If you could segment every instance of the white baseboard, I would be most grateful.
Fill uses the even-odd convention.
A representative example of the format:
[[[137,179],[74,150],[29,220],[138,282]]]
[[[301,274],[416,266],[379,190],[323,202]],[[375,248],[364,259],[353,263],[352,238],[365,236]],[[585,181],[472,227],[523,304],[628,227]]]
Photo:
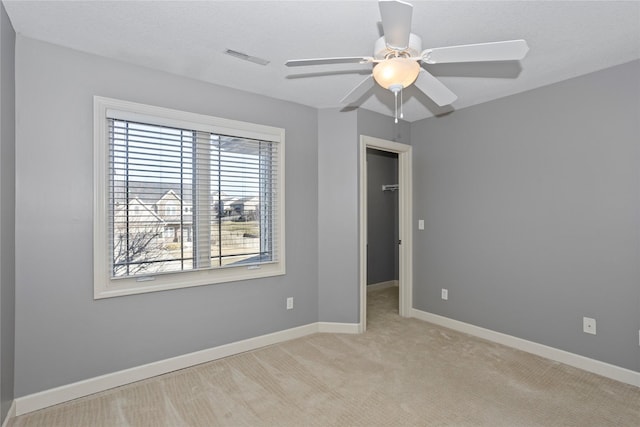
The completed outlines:
[[[361,333],[360,326],[358,323],[345,323],[323,322],[318,322],[318,333],[335,333],[352,334],[356,334]]]
[[[399,285],[399,281],[397,280],[392,280],[388,281],[382,282],[367,285],[366,290],[367,288],[367,292],[372,291],[384,289],[392,287],[398,287]]]
[[[12,417],[34,411],[106,390],[203,363],[267,346],[321,332],[340,333],[359,333],[358,324],[333,323],[329,322],[318,322],[301,326],[195,352],[95,377],[17,398],[12,406],[14,410]]]
[[[10,420],[16,416],[16,404],[15,400],[13,400],[6,416],[2,423],[2,427],[7,427]]]
[[[8,414],[1,427],[8,425],[8,421],[13,417],[113,388],[210,361],[317,333],[342,333],[353,334],[360,333],[360,325],[356,323],[317,322],[240,341],[163,360],[84,380],[18,398],[13,401]],[[640,373],[554,348],[462,322],[412,308],[411,313],[412,317],[492,341],[588,371],[619,381],[640,387]]]
[[[487,329],[470,324],[416,309],[411,309],[411,317],[451,329],[462,332],[549,359],[628,384],[640,387],[640,372],[634,371],[593,359],[548,346]]]

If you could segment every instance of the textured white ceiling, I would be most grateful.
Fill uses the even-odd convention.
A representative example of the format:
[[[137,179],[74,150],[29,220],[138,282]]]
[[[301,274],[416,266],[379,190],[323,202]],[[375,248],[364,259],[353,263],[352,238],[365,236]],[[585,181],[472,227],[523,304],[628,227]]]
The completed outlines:
[[[349,64],[288,68],[283,65],[286,60],[317,57],[373,55],[373,43],[381,35],[378,1],[26,1],[2,0],[17,33],[28,37],[201,80],[320,108],[340,106],[338,101],[371,72],[371,65]],[[457,109],[524,91],[640,58],[640,1],[478,1],[414,1],[412,32],[423,38],[423,48],[524,38],[531,47],[528,56],[520,62],[480,63],[425,66],[459,96],[453,107]],[[445,112],[413,87],[404,92],[404,119],[413,121]],[[361,107],[388,115],[393,115],[393,94],[376,86]],[[271,63],[262,66],[222,54],[228,48],[267,59]]]

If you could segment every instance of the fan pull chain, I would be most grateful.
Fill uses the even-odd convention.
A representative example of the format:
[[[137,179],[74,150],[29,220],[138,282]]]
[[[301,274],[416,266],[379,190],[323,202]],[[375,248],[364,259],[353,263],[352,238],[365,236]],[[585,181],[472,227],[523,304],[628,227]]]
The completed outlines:
[[[398,91],[394,92],[395,104],[395,122],[397,125],[398,121],[398,102],[397,98],[398,92],[396,92]]]
[[[400,92],[400,118],[403,119],[403,89],[401,89]]]

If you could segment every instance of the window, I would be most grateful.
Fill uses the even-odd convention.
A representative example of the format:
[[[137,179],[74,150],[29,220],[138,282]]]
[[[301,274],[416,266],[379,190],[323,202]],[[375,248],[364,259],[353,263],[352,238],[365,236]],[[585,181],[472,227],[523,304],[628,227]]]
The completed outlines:
[[[98,298],[256,278],[284,274],[284,130],[275,128],[99,97],[94,98],[95,207],[94,212],[94,297]]]

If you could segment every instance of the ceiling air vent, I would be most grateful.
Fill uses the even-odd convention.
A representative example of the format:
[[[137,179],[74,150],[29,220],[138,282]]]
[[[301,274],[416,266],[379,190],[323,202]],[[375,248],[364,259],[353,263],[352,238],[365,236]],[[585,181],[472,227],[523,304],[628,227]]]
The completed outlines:
[[[237,58],[255,63],[263,66],[267,65],[270,61],[266,60],[265,59],[253,56],[240,52],[230,49],[225,49],[224,53]]]

